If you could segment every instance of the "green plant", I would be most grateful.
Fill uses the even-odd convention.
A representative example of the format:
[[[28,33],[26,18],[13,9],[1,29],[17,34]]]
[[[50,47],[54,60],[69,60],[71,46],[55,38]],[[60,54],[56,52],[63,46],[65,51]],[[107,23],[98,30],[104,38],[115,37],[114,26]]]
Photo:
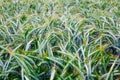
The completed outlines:
[[[119,9],[120,1],[118,0],[78,0],[1,0],[0,3],[0,80],[58,80],[82,80],[86,79],[86,80],[90,79],[91,80],[106,79],[110,80],[119,79],[120,73],[120,68],[119,70],[120,65],[119,58],[112,55],[105,54],[106,45],[113,45],[120,36],[120,13]]]

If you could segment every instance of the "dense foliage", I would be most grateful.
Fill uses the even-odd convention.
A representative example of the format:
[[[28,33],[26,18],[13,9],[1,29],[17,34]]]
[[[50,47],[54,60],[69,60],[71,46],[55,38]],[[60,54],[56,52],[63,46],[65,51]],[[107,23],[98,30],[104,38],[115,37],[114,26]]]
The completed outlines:
[[[120,0],[0,0],[0,80],[58,80],[97,80],[99,79],[104,80],[104,79],[108,80],[112,80],[119,79],[120,75],[120,58],[116,56],[110,54],[106,54],[105,50],[108,45],[112,45],[117,42],[117,40],[120,36]]]

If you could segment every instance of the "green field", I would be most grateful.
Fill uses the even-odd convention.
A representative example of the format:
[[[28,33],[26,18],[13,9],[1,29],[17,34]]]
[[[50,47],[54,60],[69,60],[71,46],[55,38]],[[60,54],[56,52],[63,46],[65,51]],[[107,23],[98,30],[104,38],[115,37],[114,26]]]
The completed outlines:
[[[0,0],[0,80],[120,80],[120,0]],[[110,46],[117,46],[117,48],[112,49],[114,48]]]

